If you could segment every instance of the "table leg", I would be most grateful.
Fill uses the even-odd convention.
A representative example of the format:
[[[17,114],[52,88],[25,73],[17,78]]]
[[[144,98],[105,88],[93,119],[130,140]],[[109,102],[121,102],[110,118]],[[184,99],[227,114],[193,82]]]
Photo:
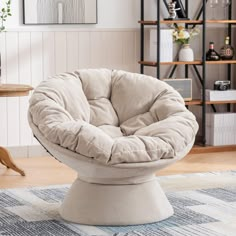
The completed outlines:
[[[0,163],[4,165],[8,168],[10,168],[19,173],[23,176],[25,176],[25,172],[19,168],[15,165],[11,156],[11,155],[8,150],[2,147],[0,147]]]

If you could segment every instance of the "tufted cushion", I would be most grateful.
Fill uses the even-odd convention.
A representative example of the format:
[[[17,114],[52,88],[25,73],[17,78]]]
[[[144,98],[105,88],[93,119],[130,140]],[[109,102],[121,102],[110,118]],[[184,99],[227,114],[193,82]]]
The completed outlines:
[[[46,81],[43,81],[35,90],[30,100],[29,112],[32,117],[33,122],[44,136],[51,142],[83,155],[89,158],[93,158],[104,164],[134,163],[154,161],[167,158],[174,158],[185,149],[193,142],[198,129],[198,125],[193,114],[186,109],[182,98],[175,90],[165,83],[152,77],[123,71],[113,71],[106,69],[89,69],[87,70],[79,70],[72,73],[66,73],[53,77]]]

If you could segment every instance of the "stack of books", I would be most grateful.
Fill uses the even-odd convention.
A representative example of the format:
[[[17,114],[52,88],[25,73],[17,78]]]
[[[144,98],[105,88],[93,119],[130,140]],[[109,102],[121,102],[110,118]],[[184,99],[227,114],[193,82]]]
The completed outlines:
[[[206,101],[229,101],[236,100],[236,90],[227,90],[223,91],[215,90],[208,90],[207,88],[206,93]]]
[[[209,145],[217,146],[226,145],[235,145],[236,143],[236,113],[207,113],[206,116],[206,144]]]

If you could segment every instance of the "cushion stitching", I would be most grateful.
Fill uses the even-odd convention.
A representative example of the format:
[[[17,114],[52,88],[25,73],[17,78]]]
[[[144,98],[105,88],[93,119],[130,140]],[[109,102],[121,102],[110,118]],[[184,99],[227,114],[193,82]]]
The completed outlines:
[[[167,148],[161,148],[159,149],[142,150],[138,150],[128,151],[116,152],[115,151],[114,156],[115,154],[126,153],[141,152],[141,151],[144,152],[144,151],[147,152],[153,151],[166,150],[170,150]]]

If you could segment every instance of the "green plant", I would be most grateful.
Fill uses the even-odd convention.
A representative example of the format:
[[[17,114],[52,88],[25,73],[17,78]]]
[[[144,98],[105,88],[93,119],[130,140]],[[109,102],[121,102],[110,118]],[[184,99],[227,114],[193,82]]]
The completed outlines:
[[[7,0],[5,3],[5,7],[2,7],[0,11],[0,32],[4,31],[5,29],[5,28],[4,24],[8,16],[11,16],[11,8],[10,10],[11,4],[11,0]]]

